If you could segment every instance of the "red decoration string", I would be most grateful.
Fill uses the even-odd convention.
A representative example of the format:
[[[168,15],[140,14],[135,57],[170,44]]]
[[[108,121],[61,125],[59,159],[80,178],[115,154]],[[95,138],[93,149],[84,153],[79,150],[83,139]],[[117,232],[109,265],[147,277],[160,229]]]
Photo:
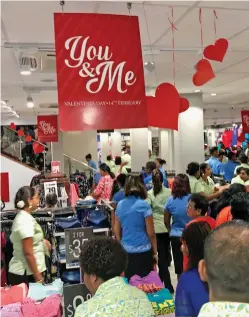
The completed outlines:
[[[177,29],[174,24],[174,9],[172,6],[171,11],[171,19],[172,19],[171,21],[168,17],[168,19],[171,25],[172,33],[172,50],[173,56],[172,54],[173,60],[173,74],[174,82],[174,86],[176,86],[175,83],[176,74],[175,65],[175,45],[174,34],[174,30],[178,30]]]
[[[203,52],[204,48],[203,43],[203,35],[202,20],[202,10],[200,7],[199,12],[199,20],[201,28],[201,40],[202,54],[202,59],[203,57]]]
[[[215,40],[216,42],[217,34],[216,35],[217,32],[216,23],[216,19],[218,19],[216,12],[216,10],[213,10],[214,18],[214,28],[215,36]]]

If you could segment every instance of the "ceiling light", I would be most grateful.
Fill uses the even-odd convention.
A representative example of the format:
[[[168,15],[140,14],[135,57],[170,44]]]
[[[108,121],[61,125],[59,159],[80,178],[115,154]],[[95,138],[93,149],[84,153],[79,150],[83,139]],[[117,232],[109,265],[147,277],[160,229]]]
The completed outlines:
[[[34,103],[32,98],[33,97],[29,96],[27,98],[27,107],[29,108],[33,108],[34,107]]]
[[[148,71],[151,72],[155,69],[155,67],[153,62],[147,62],[146,61],[145,66],[144,68]]]
[[[26,76],[31,75],[31,71],[29,70],[20,70],[20,74],[24,76]]]
[[[1,106],[6,106],[7,104],[5,101],[1,100]]]
[[[216,93],[211,93],[211,96],[216,96]]]
[[[196,93],[198,93],[202,91],[198,89],[193,91]]]
[[[146,65],[144,66],[148,65],[148,62],[143,63]]]

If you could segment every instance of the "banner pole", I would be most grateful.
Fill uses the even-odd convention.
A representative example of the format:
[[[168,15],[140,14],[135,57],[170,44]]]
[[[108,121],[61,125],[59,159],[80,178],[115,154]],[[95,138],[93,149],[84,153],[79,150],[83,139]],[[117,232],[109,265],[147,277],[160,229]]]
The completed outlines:
[[[50,148],[51,152],[51,157],[52,161],[54,161],[53,152],[53,142],[50,142],[51,146]]]

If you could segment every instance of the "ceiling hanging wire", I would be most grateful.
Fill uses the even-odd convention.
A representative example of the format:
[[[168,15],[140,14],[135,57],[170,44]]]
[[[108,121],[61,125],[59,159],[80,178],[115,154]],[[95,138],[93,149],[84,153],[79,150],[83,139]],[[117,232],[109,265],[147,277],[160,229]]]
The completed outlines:
[[[63,14],[64,12],[65,1],[60,1],[60,4]]]
[[[128,10],[129,14],[130,17],[131,15],[132,3],[130,2],[128,2],[127,5]]]
[[[143,2],[143,8],[145,20],[147,33],[148,34],[149,44],[150,49],[152,57],[152,61],[154,66],[154,72],[156,84],[157,87],[158,85],[158,81],[156,67],[154,54],[152,46],[151,38],[150,36],[148,22],[146,12],[145,5]]]

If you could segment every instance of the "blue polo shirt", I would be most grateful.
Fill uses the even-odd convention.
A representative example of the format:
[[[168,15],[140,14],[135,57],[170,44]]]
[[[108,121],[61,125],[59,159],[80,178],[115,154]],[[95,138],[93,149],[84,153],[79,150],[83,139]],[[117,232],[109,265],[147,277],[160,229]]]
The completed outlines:
[[[152,212],[151,208],[148,203],[144,200],[140,198],[133,196],[126,197],[118,203],[116,211],[116,215],[120,222],[122,230],[122,237],[121,242],[125,250],[129,253],[140,253],[148,251],[151,249],[151,245],[146,229],[146,224],[145,219],[150,216],[152,216]]]
[[[221,175],[222,171],[222,165],[223,165],[218,159],[214,157],[211,157],[205,162],[211,167],[213,174],[217,175]]]
[[[89,166],[95,169],[97,169],[96,164],[92,159],[88,162],[88,164]]]
[[[125,198],[125,195],[124,190],[122,187],[120,190],[113,195],[112,201],[116,203],[117,203]]]
[[[160,167],[160,170],[163,175],[163,183],[164,187],[168,188],[168,182],[166,174],[166,172],[163,167]]]
[[[152,189],[153,185],[152,180],[152,173],[148,175],[144,178],[144,183],[147,189],[148,190]]]
[[[230,159],[227,163],[223,164],[222,171],[224,175],[224,180],[229,181],[231,181],[234,175],[235,169],[238,165],[237,163],[231,160]]]

